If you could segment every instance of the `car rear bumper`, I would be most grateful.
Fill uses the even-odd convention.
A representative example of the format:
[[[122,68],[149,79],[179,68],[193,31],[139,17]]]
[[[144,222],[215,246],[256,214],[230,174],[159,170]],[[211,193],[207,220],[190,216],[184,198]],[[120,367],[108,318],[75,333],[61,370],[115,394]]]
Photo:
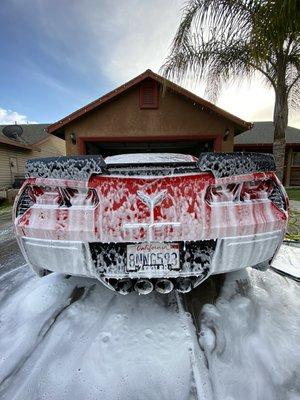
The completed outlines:
[[[228,237],[215,240],[181,243],[181,268],[177,271],[167,270],[151,272],[147,271],[126,272],[126,244],[116,244],[86,243],[78,241],[50,240],[19,237],[19,244],[28,263],[37,274],[43,274],[44,269],[74,275],[96,277],[102,281],[106,278],[129,278],[133,279],[140,278],[156,278],[197,277],[201,276],[206,277],[212,274],[218,274],[244,268],[248,266],[253,266],[272,259],[282,241],[283,235],[282,229],[266,233],[262,233],[238,237]]]

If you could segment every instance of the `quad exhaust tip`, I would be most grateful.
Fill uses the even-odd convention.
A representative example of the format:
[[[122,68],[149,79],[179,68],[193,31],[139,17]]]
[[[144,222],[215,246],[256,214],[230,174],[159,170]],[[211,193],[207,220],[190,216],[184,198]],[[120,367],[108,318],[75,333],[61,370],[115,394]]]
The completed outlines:
[[[151,293],[154,287],[152,282],[150,280],[146,279],[140,279],[135,283],[134,288],[134,289],[138,294],[142,294],[145,295]]]
[[[165,279],[160,279],[156,282],[155,286],[155,290],[159,293],[163,294],[167,294],[169,293],[173,290],[174,286],[174,285],[171,280]]]
[[[109,279],[109,283],[113,288],[115,291],[123,295],[126,295],[132,292],[133,288],[132,282],[131,279],[120,279],[120,280],[112,278],[113,279]]]
[[[187,293],[191,291],[193,287],[193,284],[191,279],[189,278],[179,278],[176,283],[176,290],[181,293]]]
[[[139,279],[135,282],[131,279],[127,278],[121,279],[111,278],[107,281],[110,286],[117,292],[123,295],[126,295],[132,292],[133,290],[140,294],[146,295],[150,293],[155,289],[155,291],[161,294],[167,294],[171,292],[175,289],[181,293],[187,293],[191,291],[194,287],[192,279],[185,277],[183,278],[177,278],[174,283],[170,279],[163,278],[156,280],[155,285],[151,280],[142,278],[143,279]]]

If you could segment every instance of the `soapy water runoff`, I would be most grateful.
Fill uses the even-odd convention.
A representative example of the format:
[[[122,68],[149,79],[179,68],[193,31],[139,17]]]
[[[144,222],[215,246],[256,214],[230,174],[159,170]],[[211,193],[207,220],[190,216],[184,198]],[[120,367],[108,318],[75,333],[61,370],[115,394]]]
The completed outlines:
[[[0,270],[0,399],[11,400],[70,399],[74,400],[103,399],[151,399],[284,400],[300,400],[300,283],[293,279],[300,264],[300,249],[293,246],[283,246],[272,269],[265,272],[248,268],[240,271],[227,274],[222,288],[216,301],[206,304],[191,317],[183,297],[173,293],[164,296],[154,293],[147,296],[140,296],[135,293],[124,296],[112,292],[93,279],[66,276],[54,273],[42,278],[36,277],[26,264],[16,262],[13,268],[8,268],[2,263]],[[279,275],[276,270],[286,270],[289,275]],[[10,232],[5,231],[0,240],[6,240]],[[196,293],[201,297],[201,289]]]

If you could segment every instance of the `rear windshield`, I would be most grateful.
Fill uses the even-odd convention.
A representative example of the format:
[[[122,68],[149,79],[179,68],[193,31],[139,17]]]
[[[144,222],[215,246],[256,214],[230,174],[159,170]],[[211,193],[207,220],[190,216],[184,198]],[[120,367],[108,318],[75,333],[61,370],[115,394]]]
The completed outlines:
[[[170,153],[136,153],[132,154],[126,154],[111,156],[105,158],[105,163],[109,165],[110,164],[149,164],[166,163],[170,164],[171,163],[189,163],[197,161],[196,157],[190,155]]]

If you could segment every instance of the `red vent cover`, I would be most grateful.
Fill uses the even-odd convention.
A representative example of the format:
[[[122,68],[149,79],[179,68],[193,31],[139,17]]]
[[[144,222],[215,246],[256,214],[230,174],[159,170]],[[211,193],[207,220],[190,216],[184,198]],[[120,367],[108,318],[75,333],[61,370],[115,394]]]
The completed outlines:
[[[140,108],[145,109],[154,109],[158,108],[158,87],[157,82],[156,82],[152,80],[147,80],[142,83],[140,87]]]

